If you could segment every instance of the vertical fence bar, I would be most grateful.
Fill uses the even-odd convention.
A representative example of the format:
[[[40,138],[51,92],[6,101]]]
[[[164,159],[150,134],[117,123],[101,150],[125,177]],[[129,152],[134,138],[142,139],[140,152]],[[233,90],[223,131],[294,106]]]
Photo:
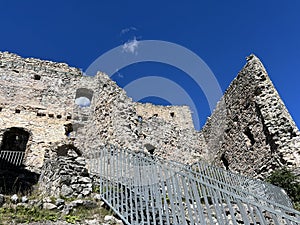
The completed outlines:
[[[227,215],[223,213],[222,207],[222,203],[218,197],[217,192],[217,190],[211,188],[210,191],[211,198],[215,209],[216,215],[217,220],[220,225],[224,225],[227,218],[225,218],[226,216]],[[225,216],[225,217],[222,216],[226,215]]]
[[[150,224],[151,218],[150,219],[149,204],[150,200],[149,199],[149,192],[148,185],[144,185],[144,194],[145,200],[146,210],[147,220],[147,224]]]
[[[242,202],[239,200],[236,201],[236,202],[240,211],[243,221],[246,225],[250,225],[250,222],[248,218],[244,207]]]
[[[125,188],[126,188],[124,176],[125,176],[125,173],[123,172],[125,163],[124,160],[124,152],[122,150],[119,152],[120,158],[120,175],[121,179],[120,180],[121,182],[120,187],[121,185],[120,200],[120,211],[123,215],[124,213],[124,194],[126,190]]]
[[[130,158],[128,157],[130,157],[127,152],[124,152],[125,158],[125,165],[126,181],[125,183],[126,187],[125,185],[126,190],[124,196],[125,200],[124,198],[125,209],[124,211],[128,218],[130,217],[129,212],[130,214],[129,202],[129,198],[130,192],[129,194],[130,184],[130,175],[129,177],[130,171],[129,172],[130,168],[129,162]]]
[[[150,201],[152,213],[152,223],[155,225],[156,225],[156,212],[155,201],[154,184],[155,183],[153,174],[152,169],[152,165],[150,166],[151,170],[150,168],[149,180],[150,182],[148,183],[149,191]]]
[[[172,175],[170,173],[169,175],[169,170],[168,172],[166,168],[164,172],[167,174],[166,184],[167,190],[167,198],[168,196],[170,206],[173,219],[171,220],[173,220],[173,224],[178,224],[178,221],[176,215],[176,210],[174,205],[175,201],[174,200],[172,191],[170,181]]]
[[[174,188],[177,198],[177,205],[178,205],[177,207],[179,212],[178,212],[181,218],[181,224],[186,224],[187,222],[185,216],[185,210],[183,204],[182,189],[181,191],[180,185],[178,181],[178,176],[181,176],[179,175],[175,173],[176,174],[172,177],[173,179],[173,183],[175,188]]]
[[[213,220],[212,215],[213,215],[211,210],[210,208],[210,204],[208,199],[209,199],[207,195],[208,192],[206,191],[210,188],[209,187],[205,187],[205,186],[201,184],[197,184],[201,187],[200,188],[202,196],[203,200],[204,198],[204,203],[206,207],[206,212],[207,212],[210,223],[212,224],[216,223]]]
[[[218,197],[219,201],[221,206],[222,212],[223,217],[224,215],[225,224],[229,224],[229,220],[227,216],[226,206],[225,193],[224,194],[222,193],[221,192],[218,188],[216,191],[217,199]]]
[[[159,225],[164,225],[165,223],[163,217],[163,209],[161,191],[160,181],[161,177],[159,177],[159,173],[158,172],[160,169],[158,165],[156,163],[154,166],[154,178],[156,179],[155,182],[155,198],[156,206],[158,211],[159,221]]]
[[[253,224],[256,224],[256,221],[255,216],[253,211],[253,207],[251,207],[251,206],[248,202],[244,203],[247,205],[249,213],[250,213],[250,219],[251,219]]]
[[[145,197],[145,185],[146,185],[144,181],[145,177],[141,175],[140,180],[140,188],[139,186],[140,194],[140,202],[141,216],[141,220],[145,225],[145,220],[147,221],[146,223],[150,222],[149,216],[147,210],[147,201]],[[145,160],[142,160],[141,162],[141,166],[143,169],[146,165],[145,164]]]
[[[264,215],[262,213],[260,208],[259,207],[255,207],[256,211],[260,221],[260,224],[267,225],[267,223],[265,219],[264,220]]]
[[[185,201],[184,201],[187,207],[187,211],[189,216],[189,220],[190,220],[192,225],[196,224],[195,223],[194,220],[194,216],[195,217],[193,212],[192,211],[191,205],[192,203],[190,202],[192,199],[189,194],[188,191],[187,183],[186,183],[188,179],[184,179],[186,178],[181,176],[180,179],[181,177],[181,181],[183,188],[183,192],[185,197]]]
[[[133,187],[134,193],[134,207],[136,223],[139,224],[139,218],[138,203],[138,199],[139,191],[138,193],[139,183],[139,178],[141,173],[141,169],[142,169],[140,165],[141,161],[141,159],[140,158],[136,158],[136,162],[134,166],[133,164],[134,172],[134,177],[133,175],[134,183],[134,189]]]
[[[191,183],[194,199],[195,199],[197,206],[198,215],[201,221],[201,224],[206,224],[206,218],[204,214],[204,210],[201,200],[200,192],[201,192],[199,185],[195,180],[192,180]]]
[[[230,214],[233,225],[237,225],[236,216],[231,203],[230,200],[230,198],[226,196],[226,198],[225,198]]]
[[[161,186],[163,206],[163,208],[165,212],[166,221],[167,225],[169,225],[171,224],[170,220],[169,211],[168,199],[169,200],[167,196],[166,188],[165,179],[168,179],[167,178],[164,173],[164,171],[162,167],[161,168],[160,166],[159,171],[160,169],[159,174],[161,178],[160,182]]]
[[[134,215],[133,204],[133,195],[132,191],[133,181],[133,176],[129,174],[130,179],[129,180],[129,188],[128,193],[129,191],[128,199],[128,203],[130,207],[129,211],[130,213],[130,220],[134,225],[133,220]],[[130,160],[128,161],[129,169],[130,173],[132,173],[134,168],[132,168],[132,164],[134,160],[134,156],[130,155]]]

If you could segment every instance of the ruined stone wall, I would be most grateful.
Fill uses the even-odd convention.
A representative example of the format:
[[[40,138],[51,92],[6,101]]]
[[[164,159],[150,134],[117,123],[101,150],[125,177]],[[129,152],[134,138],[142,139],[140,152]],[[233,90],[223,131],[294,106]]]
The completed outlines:
[[[135,151],[143,151],[169,159],[187,163],[193,163],[201,158],[232,170],[255,177],[260,176],[265,177],[272,169],[285,165],[294,168],[299,168],[300,162],[300,137],[299,132],[268,76],[261,62],[254,56],[249,57],[246,65],[232,83],[201,131],[199,132],[194,129],[190,112],[187,106],[181,107],[177,106],[167,107],[136,103],[106,75],[100,72],[94,77],[83,76],[81,71],[62,63],[56,63],[35,59],[24,59],[14,54],[5,52],[0,54],[0,139],[2,145],[5,132],[14,127],[23,128],[30,135],[26,150],[25,165],[30,169],[38,172],[44,163],[45,155],[48,149],[60,142],[73,141],[73,145],[87,156],[94,151],[99,151],[101,146],[110,144],[123,148],[128,148]],[[80,97],[88,98],[92,103],[86,107],[79,107],[75,101]]]
[[[88,195],[92,192],[92,181],[89,176],[86,166],[85,158],[82,157],[80,152],[76,149],[71,149],[75,147],[70,143],[58,143],[58,146],[52,146],[52,149],[49,149],[48,153],[42,168],[42,172],[39,181],[39,189],[42,195],[46,196],[65,197],[76,197],[81,198]]]
[[[135,151],[147,151],[152,154],[179,161],[189,163],[199,159],[201,152],[205,147],[204,140],[199,132],[193,128],[186,128],[187,125],[181,126],[182,122],[177,122],[170,119],[164,119],[163,116],[153,116],[152,111],[148,114],[144,110],[150,105],[143,106],[133,102],[126,94],[124,90],[118,87],[106,74],[98,73],[100,89],[100,97],[95,104],[95,111],[91,122],[84,127],[81,134],[78,134],[76,141],[78,147],[87,151],[97,150],[100,145],[111,144],[123,148],[128,148]],[[168,110],[161,110],[161,112],[168,112]],[[188,109],[183,108],[184,111]]]
[[[202,148],[200,134],[194,130],[190,113],[188,107],[151,107],[132,102],[125,92],[120,88],[104,74],[100,73],[94,77],[83,76],[80,70],[63,63],[58,63],[30,58],[22,58],[14,54],[3,52],[0,56],[0,137],[2,141],[4,133],[13,127],[25,129],[30,135],[26,150],[25,164],[30,170],[38,171],[42,167],[46,150],[57,143],[75,139],[75,145],[87,152],[92,148],[96,149],[100,145],[109,143],[137,151],[151,151],[155,150],[155,154],[162,155],[171,155],[173,159],[178,158],[189,162],[199,154]],[[77,97],[87,97],[91,102],[90,107],[80,107],[74,102]],[[142,122],[139,118],[140,114],[144,117]],[[156,118],[152,113],[160,115]],[[193,154],[186,154],[187,150]],[[149,112],[145,111],[148,107]]]
[[[97,98],[98,90],[93,78],[83,76],[80,70],[70,67],[63,63],[56,63],[34,59],[24,59],[14,54],[5,52],[0,54],[0,140],[3,140],[3,134],[12,127],[25,128],[30,134],[30,138],[27,145],[25,161],[25,165],[34,170],[40,168],[43,164],[45,150],[53,143],[67,139],[70,132],[83,123],[88,120],[92,112],[93,99]],[[81,108],[75,104],[75,100],[78,90],[84,88],[93,90],[94,95],[91,106],[87,108]]]
[[[211,149],[209,144],[210,159],[218,165],[226,167],[231,170],[255,177],[264,177],[274,169],[285,165],[293,169],[300,168],[299,132],[291,117],[273,85],[264,67],[257,57],[251,55],[248,59],[247,63],[227,90],[215,111],[205,125],[202,131],[208,143],[212,140],[215,143]],[[226,122],[222,126],[223,131],[216,135],[214,133],[220,126],[220,121]]]

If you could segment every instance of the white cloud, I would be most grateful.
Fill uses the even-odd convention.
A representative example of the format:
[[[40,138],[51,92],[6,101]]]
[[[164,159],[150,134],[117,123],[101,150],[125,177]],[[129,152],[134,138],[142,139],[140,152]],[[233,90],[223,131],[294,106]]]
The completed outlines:
[[[114,73],[115,74],[119,77],[122,78],[124,78],[124,75],[120,73],[119,69],[116,69]]]
[[[81,107],[89,107],[91,103],[89,99],[85,97],[80,97],[75,99],[75,104],[79,105]]]
[[[125,34],[131,31],[137,31],[137,28],[132,26],[128,28],[126,28],[121,30],[121,35]]]
[[[135,40],[137,39],[135,38],[132,40],[127,41],[129,42],[124,43],[123,47],[123,51],[128,53],[137,54],[138,44],[139,46],[139,41]]]
[[[117,73],[118,77],[123,78],[124,78],[124,75],[119,72]]]

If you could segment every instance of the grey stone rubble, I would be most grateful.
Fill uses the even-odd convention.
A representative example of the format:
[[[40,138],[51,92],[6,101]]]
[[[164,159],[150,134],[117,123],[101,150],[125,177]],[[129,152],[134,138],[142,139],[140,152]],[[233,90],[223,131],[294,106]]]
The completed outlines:
[[[42,195],[49,196],[60,197],[60,196],[69,198],[72,197],[76,197],[80,198],[88,196],[92,193],[92,180],[89,175],[86,165],[85,158],[80,155],[80,152],[76,152],[75,150],[70,148],[70,145],[67,144],[63,145],[59,145],[56,149],[56,155],[52,156],[53,158],[46,159],[42,169],[42,173],[40,177],[39,184],[39,189]]]
[[[20,206],[26,208],[35,207],[39,207],[46,210],[55,211],[60,211],[64,215],[68,215],[71,211],[75,210],[79,207],[83,207],[87,209],[92,209],[98,207],[103,207],[104,203],[99,200],[95,194],[92,194],[94,200],[83,199],[79,199],[71,201],[72,202],[66,203],[62,198],[57,198],[55,202],[52,201],[53,197],[46,197],[43,199],[34,199],[24,202],[21,200],[28,197],[24,196],[21,197],[16,195],[11,196],[11,203],[6,203],[4,195],[0,195],[0,201],[2,201],[2,206],[5,208],[11,206],[13,203],[15,207]],[[99,218],[99,215],[95,215],[95,219],[86,219],[74,224],[93,225],[121,225],[124,223],[112,215],[107,215],[102,219]],[[58,225],[71,224],[64,221],[59,221],[55,222],[51,221],[47,221],[43,222],[39,222],[25,223],[30,225],[49,224]],[[11,223],[15,224],[12,220]]]

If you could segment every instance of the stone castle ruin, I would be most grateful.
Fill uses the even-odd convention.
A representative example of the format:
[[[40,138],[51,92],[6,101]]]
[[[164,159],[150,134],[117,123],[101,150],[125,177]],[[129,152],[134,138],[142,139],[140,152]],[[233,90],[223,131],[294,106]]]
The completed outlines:
[[[24,168],[32,173],[44,175],[44,184],[54,180],[48,176],[57,178],[59,171],[54,165],[63,164],[61,157],[75,157],[77,171],[85,171],[83,177],[87,177],[90,155],[106,145],[112,145],[118,148],[140,151],[164,158],[190,164],[203,160],[229,170],[253,177],[263,179],[275,169],[286,166],[299,173],[300,161],[300,134],[298,129],[279,96],[261,62],[256,56],[252,55],[247,58],[247,63],[230,85],[214,111],[200,132],[194,129],[190,109],[186,106],[158,106],[133,102],[120,87],[105,74],[100,72],[94,77],[84,76],[80,70],[64,64],[30,58],[25,58],[6,52],[0,52],[0,170],[8,170],[11,166]],[[67,193],[73,193],[69,186],[59,190]],[[81,182],[89,183],[88,179],[81,178]],[[86,185],[85,190],[87,194],[91,185]],[[82,101],[86,104],[82,108]],[[48,171],[54,171],[51,175]]]

